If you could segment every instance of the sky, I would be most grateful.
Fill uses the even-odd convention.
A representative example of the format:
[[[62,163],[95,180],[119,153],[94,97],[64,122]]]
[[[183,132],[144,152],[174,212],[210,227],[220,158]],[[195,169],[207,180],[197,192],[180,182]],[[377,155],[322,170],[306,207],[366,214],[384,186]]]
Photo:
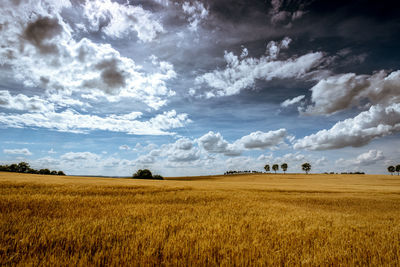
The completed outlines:
[[[249,170],[262,171],[265,164],[288,164],[288,172],[301,172],[301,164],[308,161],[312,166],[311,172],[348,172],[387,173],[387,165],[400,164],[400,22],[398,1],[250,0],[199,0],[185,1],[163,0],[0,0],[0,164],[27,161],[34,169],[47,168],[61,170],[71,175],[129,176],[142,167],[164,176],[176,176],[220,174],[230,170]]]

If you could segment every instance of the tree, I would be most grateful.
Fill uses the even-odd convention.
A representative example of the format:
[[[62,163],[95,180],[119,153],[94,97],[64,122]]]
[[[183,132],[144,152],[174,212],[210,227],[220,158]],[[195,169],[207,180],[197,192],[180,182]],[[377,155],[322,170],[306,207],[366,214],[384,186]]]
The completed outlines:
[[[396,170],[394,166],[388,166],[387,171],[388,169],[389,174],[390,172],[392,176],[395,171]]]
[[[18,165],[14,163],[14,164],[9,165],[8,171],[12,172],[16,172],[18,168]]]
[[[163,177],[160,175],[155,175],[153,176],[150,170],[146,169],[139,169],[134,175],[133,173],[133,178],[140,179],[148,179],[163,180]]]
[[[400,170],[400,164],[395,166],[395,170],[398,174],[399,176]]]
[[[153,179],[158,180],[163,180],[164,178],[160,175],[155,175],[154,174]]]
[[[265,171],[268,172],[270,171],[270,166],[268,164],[264,166]]]
[[[153,177],[151,171],[147,169],[139,169],[133,176],[133,178],[142,179],[152,179]]]
[[[279,169],[279,165],[277,164],[273,164],[272,168],[274,171],[276,175],[276,171]]]
[[[22,173],[23,173],[27,172],[30,168],[29,164],[25,162],[20,162],[17,166],[17,172]]]
[[[285,171],[286,172],[288,168],[288,164],[287,163],[284,163],[282,164],[281,165],[282,172],[283,170],[285,175]]]
[[[39,174],[49,175],[51,173],[49,169],[40,169],[39,172]]]
[[[65,173],[62,171],[58,171],[57,175],[65,176]]]
[[[308,173],[311,169],[311,164],[309,163],[306,163],[302,164],[302,170],[306,172],[307,175]]]

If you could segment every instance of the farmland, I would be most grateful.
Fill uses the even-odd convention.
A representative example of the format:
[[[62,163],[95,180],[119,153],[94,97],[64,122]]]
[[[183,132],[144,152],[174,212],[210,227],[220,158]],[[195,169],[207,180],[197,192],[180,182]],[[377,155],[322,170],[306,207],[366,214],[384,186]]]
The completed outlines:
[[[225,265],[400,265],[400,177],[387,175],[252,174],[244,175],[171,178],[160,181],[86,177],[52,176],[0,172],[0,265]]]

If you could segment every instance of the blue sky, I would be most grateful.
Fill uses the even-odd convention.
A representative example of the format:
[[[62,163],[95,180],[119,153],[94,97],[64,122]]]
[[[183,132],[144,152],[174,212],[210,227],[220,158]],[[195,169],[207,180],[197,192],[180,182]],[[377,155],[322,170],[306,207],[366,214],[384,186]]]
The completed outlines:
[[[300,172],[300,164],[311,162],[313,172],[338,171],[364,171],[368,173],[385,173],[387,165],[400,163],[400,80],[398,43],[400,34],[400,20],[396,12],[399,4],[392,1],[375,2],[367,1],[287,1],[283,0],[261,1],[186,1],[152,0],[144,1],[75,0],[5,1],[0,2],[0,116],[1,164],[26,161],[33,167],[62,170],[68,174],[128,176],[141,167],[166,176],[217,174],[230,170],[261,170],[265,164],[288,163],[290,172]]]

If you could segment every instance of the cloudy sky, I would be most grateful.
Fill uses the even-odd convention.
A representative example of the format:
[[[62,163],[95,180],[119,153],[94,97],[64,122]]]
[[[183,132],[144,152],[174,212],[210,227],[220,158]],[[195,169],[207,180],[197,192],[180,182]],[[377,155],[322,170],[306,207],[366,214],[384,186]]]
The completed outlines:
[[[107,175],[125,176],[140,168],[150,168],[153,172],[168,176],[216,174],[231,170],[261,170],[265,164],[288,163],[290,172],[299,172],[301,163],[311,162],[313,172],[338,171],[364,171],[370,173],[386,173],[387,164],[400,163],[400,30],[399,3],[395,1],[253,0],[199,0],[185,1],[163,0],[0,0],[0,160],[4,164],[26,160],[32,167],[62,170],[68,174]]]

